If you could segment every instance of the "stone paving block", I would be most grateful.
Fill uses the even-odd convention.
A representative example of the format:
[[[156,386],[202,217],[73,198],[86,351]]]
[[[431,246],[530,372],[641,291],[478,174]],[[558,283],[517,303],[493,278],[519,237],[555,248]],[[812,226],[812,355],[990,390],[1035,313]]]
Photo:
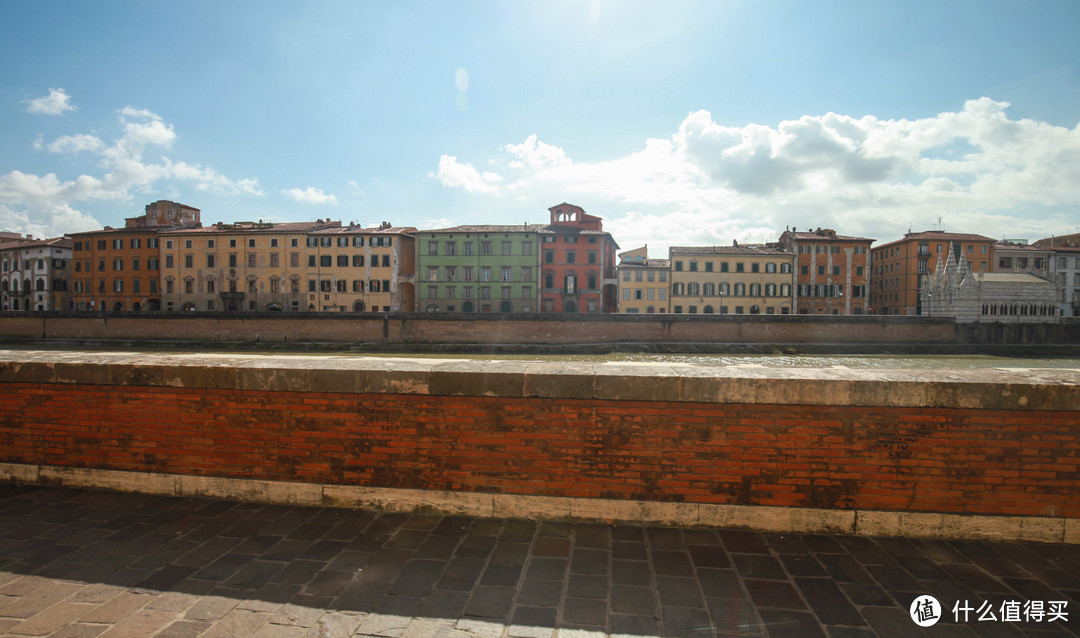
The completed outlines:
[[[31,581],[26,584],[31,590],[24,595],[15,596],[0,607],[0,616],[16,618],[29,618],[84,589],[86,585],[48,581],[42,584],[35,581]],[[19,581],[12,584],[16,585]]]
[[[285,605],[277,612],[272,615],[268,622],[271,624],[295,626],[309,628],[314,625],[323,614],[324,610],[320,608],[316,608],[290,603]]]
[[[202,634],[199,638],[233,638],[237,636],[249,636],[253,634],[264,625],[268,624],[271,614],[266,612],[259,612],[235,609],[216,621],[206,633]]]
[[[196,638],[212,627],[211,623],[205,622],[180,620],[176,620],[165,627],[158,633],[154,635],[154,638]]]
[[[356,634],[362,636],[375,636],[387,638],[400,638],[409,624],[412,617],[387,614],[374,613],[364,617],[355,630]]]
[[[103,638],[143,638],[151,636],[168,623],[175,619],[175,615],[165,612],[146,610],[139,610],[119,621],[108,630],[99,635]]]
[[[51,606],[7,630],[13,634],[35,636],[42,636],[50,634],[73,622],[93,608],[93,604],[61,602]]]
[[[50,635],[50,638],[94,638],[99,635],[108,630],[111,626],[96,624],[85,624],[77,622],[68,625],[56,632]]]
[[[510,638],[551,638],[555,633],[557,609],[547,608],[517,607],[513,615],[507,633]]]
[[[834,581],[824,578],[796,578],[795,582],[803,597],[822,624],[831,625],[864,626],[865,622]]]
[[[311,631],[310,628],[300,626],[268,624],[260,628],[251,638],[304,638]]]
[[[235,608],[240,601],[235,598],[225,596],[209,595],[203,597],[197,602],[184,614],[184,618],[188,620],[201,621],[216,621],[223,617]]]

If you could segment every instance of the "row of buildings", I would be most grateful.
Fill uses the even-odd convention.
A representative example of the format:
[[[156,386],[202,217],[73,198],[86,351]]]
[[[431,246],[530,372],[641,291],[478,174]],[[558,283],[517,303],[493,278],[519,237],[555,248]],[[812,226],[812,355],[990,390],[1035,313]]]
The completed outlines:
[[[106,228],[49,240],[0,233],[0,306],[4,311],[57,310],[84,312],[237,312],[258,311],[604,313],[887,315],[949,315],[971,320],[1033,320],[1080,315],[1080,236],[1056,237],[1033,242],[1001,241],[980,235],[932,231],[906,234],[902,239],[874,247],[875,239],[840,235],[830,229],[786,229],[775,243],[747,245],[670,247],[665,259],[649,258],[647,246],[623,252],[600,219],[567,202],[550,208],[548,224],[470,225],[428,230],[384,224],[369,228],[328,220],[293,223],[243,222],[202,226],[200,210],[171,201],[157,201],[119,228]]]

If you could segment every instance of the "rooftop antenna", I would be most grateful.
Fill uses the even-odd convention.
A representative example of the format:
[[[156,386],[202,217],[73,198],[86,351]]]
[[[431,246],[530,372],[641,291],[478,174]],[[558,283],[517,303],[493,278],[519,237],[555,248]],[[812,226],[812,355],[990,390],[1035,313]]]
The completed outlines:
[[[939,216],[938,219],[938,230],[941,231],[942,231],[942,217]]]

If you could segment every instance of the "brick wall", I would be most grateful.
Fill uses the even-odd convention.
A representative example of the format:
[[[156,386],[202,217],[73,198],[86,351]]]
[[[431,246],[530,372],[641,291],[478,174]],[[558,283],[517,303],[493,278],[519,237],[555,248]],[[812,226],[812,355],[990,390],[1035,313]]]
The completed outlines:
[[[117,372],[122,366],[79,366],[69,360],[46,369],[0,363],[0,462],[320,483],[513,494],[685,502],[1080,518],[1080,413],[1061,406],[1075,405],[1076,384],[1047,389],[1007,387],[1011,402],[1002,404],[1002,386],[991,379],[984,390],[970,384],[936,390],[929,386],[915,389],[919,401],[905,399],[912,390],[880,388],[855,397],[849,379],[836,380],[848,401],[829,403],[827,385],[800,391],[791,381],[775,380],[777,391],[800,402],[780,402],[759,388],[756,400],[669,400],[670,370],[652,393],[641,390],[655,379],[640,373],[621,386],[634,396],[666,399],[521,397],[483,374],[486,391],[453,390],[452,383],[437,395],[433,377],[419,386],[399,377],[404,393],[362,391],[385,381],[369,365],[355,391],[283,390],[255,380],[243,369],[222,383],[223,364],[198,387],[172,387],[198,370],[169,374],[169,366]],[[279,386],[339,389],[349,370],[317,382],[306,360],[307,376],[281,381],[289,373],[276,370]],[[583,393],[569,390],[561,394],[603,396],[600,384]],[[92,368],[103,374],[99,382],[84,382]],[[749,396],[734,381],[727,394]],[[983,391],[1000,400],[979,400]]]

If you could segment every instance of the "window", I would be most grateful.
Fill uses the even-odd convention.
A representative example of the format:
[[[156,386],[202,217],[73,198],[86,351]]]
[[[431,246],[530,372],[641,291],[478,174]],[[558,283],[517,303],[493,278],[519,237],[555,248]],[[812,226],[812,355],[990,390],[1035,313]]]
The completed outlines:
[[[749,287],[750,296],[761,296],[762,287],[760,283],[751,283]]]
[[[438,243],[434,241],[428,243],[428,255],[438,255],[437,249],[438,251]]]
[[[271,253],[269,256],[269,262],[270,266],[275,268],[280,266],[279,253]]]
[[[683,271],[683,262],[681,261],[676,261],[674,265],[675,266],[674,271],[679,272]]]
[[[698,271],[698,264],[696,260],[690,260],[689,265],[689,270],[690,272],[694,272]]]
[[[742,283],[735,283],[734,286],[734,296],[746,296],[746,284]]]
[[[760,271],[760,264],[757,262],[755,262],[751,264],[751,272],[754,273],[759,273]]]
[[[438,286],[428,286],[428,293],[427,298],[432,299],[438,299]]]
[[[352,263],[353,267],[364,267],[364,255],[354,255],[352,259]]]
[[[834,266],[832,275],[836,276],[840,275],[840,266]]]
[[[337,267],[348,267],[349,263],[349,255],[337,255]]]
[[[509,267],[503,267],[501,270],[501,281],[512,281],[512,269]]]
[[[576,263],[576,251],[566,251],[566,264],[572,264]]]
[[[439,268],[436,266],[428,266],[428,272],[427,281],[438,281],[438,276]]]
[[[466,266],[462,268],[463,274],[463,281],[474,281],[474,268],[470,266]]]
[[[532,256],[532,242],[524,241],[522,244],[522,255],[527,256]]]
[[[745,271],[744,264],[743,262],[737,262],[736,265],[736,272],[740,273]]]
[[[237,265],[237,254],[229,254],[229,267],[234,269]],[[171,267],[171,264],[167,264],[168,267]]]
[[[508,241],[504,241],[502,244],[502,256],[510,256],[512,253],[512,242]]]
[[[777,273],[777,263],[770,262],[765,264],[765,273]]]
[[[545,263],[554,263],[554,251],[550,250],[544,250],[544,259]]]
[[[480,267],[480,281],[484,282],[491,281],[491,271],[492,271],[491,267]]]
[[[445,248],[445,254],[448,256],[453,256],[457,254],[457,246],[456,242],[451,241],[446,243]]]
[[[344,236],[337,237],[337,247],[348,247],[349,243],[349,238]]]
[[[319,262],[321,267],[332,267],[332,255],[320,255]]]
[[[480,256],[491,256],[491,241],[480,241]]]
[[[473,243],[471,242],[463,242],[464,255],[469,256],[474,255]]]
[[[807,265],[804,265],[800,266],[800,274],[803,275],[808,275],[808,271],[809,267]]]
[[[112,245],[113,249],[120,250],[123,248],[123,240],[121,239],[114,239]]]

